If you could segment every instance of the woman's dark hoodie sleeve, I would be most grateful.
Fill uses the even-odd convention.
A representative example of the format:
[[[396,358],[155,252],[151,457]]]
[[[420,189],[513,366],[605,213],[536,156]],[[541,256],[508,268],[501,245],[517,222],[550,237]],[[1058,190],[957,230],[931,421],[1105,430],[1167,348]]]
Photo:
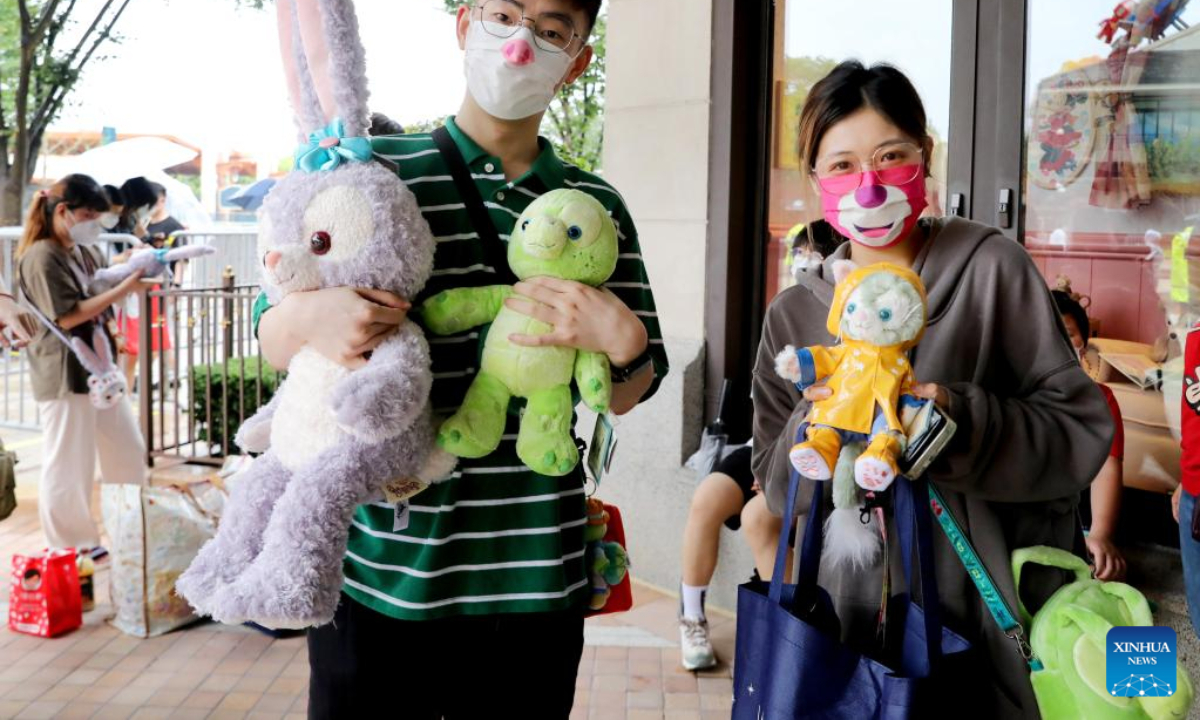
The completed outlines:
[[[1043,278],[1022,247],[1012,242],[986,242],[957,289],[976,301],[978,329],[965,328],[962,337],[978,339],[979,347],[958,347],[959,352],[987,354],[993,361],[977,363],[981,375],[972,382],[945,382],[949,397],[948,413],[959,428],[949,448],[931,469],[931,479],[942,487],[993,502],[1035,502],[1071,497],[1089,486],[1107,457],[1114,429],[1112,419],[1101,391],[1080,367]],[[956,312],[951,319],[960,324],[973,321]],[[1009,389],[1005,392],[986,391],[983,386]],[[990,298],[993,302],[987,308],[979,301]],[[921,381],[936,382],[937,377],[922,377]],[[935,358],[928,358],[935,367],[940,362]]]
[[[785,504],[790,471],[789,451],[795,443],[796,433],[808,412],[808,404],[794,385],[775,373],[775,355],[790,342],[796,342],[797,333],[789,331],[789,314],[786,309],[788,297],[781,295],[768,308],[753,374],[754,433],[752,465],[753,475],[762,485],[769,509],[776,515],[781,515]],[[802,514],[807,512],[811,489],[806,479],[798,501],[797,510]]]

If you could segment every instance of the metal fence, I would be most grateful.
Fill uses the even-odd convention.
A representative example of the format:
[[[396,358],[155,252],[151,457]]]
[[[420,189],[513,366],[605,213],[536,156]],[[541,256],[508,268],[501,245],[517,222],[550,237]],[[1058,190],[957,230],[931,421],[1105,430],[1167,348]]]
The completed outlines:
[[[257,286],[249,285],[235,286],[232,272],[224,274],[222,287],[211,289],[176,288],[151,291],[141,295],[139,374],[142,379],[155,378],[157,382],[144,382],[138,396],[139,418],[146,444],[146,463],[151,466],[157,457],[182,458],[192,462],[220,464],[223,457],[236,452],[232,438],[240,424],[267,400],[279,377],[263,363],[251,321]],[[145,351],[156,346],[161,350],[155,353]]]
[[[235,358],[239,356],[235,346],[238,332],[247,331],[240,324],[249,323],[249,307],[239,310],[247,302],[252,304],[258,278],[257,227],[238,227],[198,231],[183,231],[173,235],[174,244],[203,244],[218,248],[216,253],[190,261],[185,271],[182,286],[149,292],[142,296],[141,334],[155,333],[172,337],[173,350],[157,354],[143,353],[139,360],[143,386],[153,389],[156,382],[163,388],[162,377],[167,376],[167,383],[179,383],[180,371],[185,380],[190,374],[191,363],[174,367],[180,357],[195,358],[201,363],[213,362],[215,358]],[[0,428],[35,430],[41,428],[37,405],[33,398],[27,353],[3,350],[0,354]],[[15,252],[22,228],[0,228],[0,271],[10,284],[15,284]],[[101,235],[105,251],[114,243],[136,241],[130,235]],[[258,346],[249,331],[245,351],[256,355]],[[222,303],[216,312],[206,306],[211,302],[233,302],[232,309]],[[225,323],[233,335],[227,335],[225,328],[210,328],[206,323]],[[154,348],[151,340],[139,338],[141,348]],[[179,437],[174,437],[167,444],[179,445]],[[154,446],[163,447],[161,439]],[[178,408],[183,415],[186,408]]]

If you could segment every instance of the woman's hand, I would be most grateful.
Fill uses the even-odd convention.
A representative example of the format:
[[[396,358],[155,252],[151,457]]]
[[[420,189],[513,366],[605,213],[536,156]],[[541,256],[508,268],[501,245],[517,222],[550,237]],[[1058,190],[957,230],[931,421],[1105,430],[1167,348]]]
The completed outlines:
[[[1171,501],[1172,514],[1177,524],[1179,523],[1179,517],[1181,494],[1183,490],[1182,485],[1178,485],[1172,494]]]
[[[144,270],[135,270],[117,285],[115,289],[119,291],[122,298],[131,292],[145,289],[139,286],[144,273]]]
[[[920,398],[934,401],[938,408],[944,411],[948,411],[950,402],[947,390],[942,386],[932,383],[927,383],[913,387],[913,394]]]
[[[1093,557],[1094,576],[1097,580],[1106,581],[1119,581],[1124,579],[1126,570],[1126,564],[1122,554],[1113,542],[1105,535],[1098,535],[1090,532],[1085,539],[1088,552]]]
[[[375,349],[391,333],[406,321],[410,303],[391,292],[364,288],[334,287],[309,292],[293,293],[285,297],[278,309],[286,309],[289,332],[327,358],[350,369],[356,369],[366,364],[365,354]]]
[[[6,295],[0,295],[0,347],[12,347],[18,349],[23,347],[30,343],[37,331],[37,321],[34,315],[21,307],[14,299]],[[12,341],[5,333],[5,329],[12,333]]]
[[[514,296],[505,301],[507,308],[553,326],[552,332],[544,335],[512,334],[509,339],[515,344],[528,347],[550,346],[567,347],[588,351],[605,353],[615,367],[624,367],[637,358],[647,347],[648,337],[644,324],[626,305],[609,290],[595,288],[577,282],[545,277],[535,277],[514,285]]]

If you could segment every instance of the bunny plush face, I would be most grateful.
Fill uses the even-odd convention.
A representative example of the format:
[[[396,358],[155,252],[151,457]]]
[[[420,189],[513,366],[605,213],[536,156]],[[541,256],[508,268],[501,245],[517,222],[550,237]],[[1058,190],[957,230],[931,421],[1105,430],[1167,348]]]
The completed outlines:
[[[597,287],[610,277],[616,266],[618,251],[616,228],[602,204],[591,196],[578,190],[561,189],[548,192],[529,205],[518,221],[508,244],[508,259],[513,272],[521,279],[537,276],[547,276],[576,281]]]
[[[273,188],[264,205],[257,250],[265,288],[273,305],[289,293],[338,286],[366,287],[390,291],[410,299],[422,289],[432,270],[433,238],[415,200],[393,173],[377,163],[350,163],[330,172],[292,172]]]
[[[838,327],[841,337],[883,347],[902,345],[911,346],[920,338],[926,322],[926,307],[922,293],[907,277],[881,268],[861,278],[850,290],[841,311]]]
[[[118,401],[125,396],[125,384],[123,379],[118,375],[109,374],[101,377],[93,376],[88,378],[89,396],[93,406],[99,409],[107,409],[116,405]]]
[[[73,338],[70,344],[78,360],[90,374],[88,379],[89,397],[94,407],[103,410],[115,406],[126,394],[127,390],[124,377],[114,363],[105,332],[98,326],[94,329],[91,347],[80,337]]]

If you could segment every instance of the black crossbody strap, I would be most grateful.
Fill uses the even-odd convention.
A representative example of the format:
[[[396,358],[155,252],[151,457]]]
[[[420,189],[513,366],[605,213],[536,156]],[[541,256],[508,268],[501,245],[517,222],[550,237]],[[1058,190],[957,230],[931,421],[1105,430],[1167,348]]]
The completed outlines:
[[[508,265],[505,248],[463,157],[448,130],[443,126],[433,131],[431,135],[448,169],[462,200],[471,223],[479,237],[485,252],[488,264],[495,270],[500,283],[511,284],[516,281]]]

